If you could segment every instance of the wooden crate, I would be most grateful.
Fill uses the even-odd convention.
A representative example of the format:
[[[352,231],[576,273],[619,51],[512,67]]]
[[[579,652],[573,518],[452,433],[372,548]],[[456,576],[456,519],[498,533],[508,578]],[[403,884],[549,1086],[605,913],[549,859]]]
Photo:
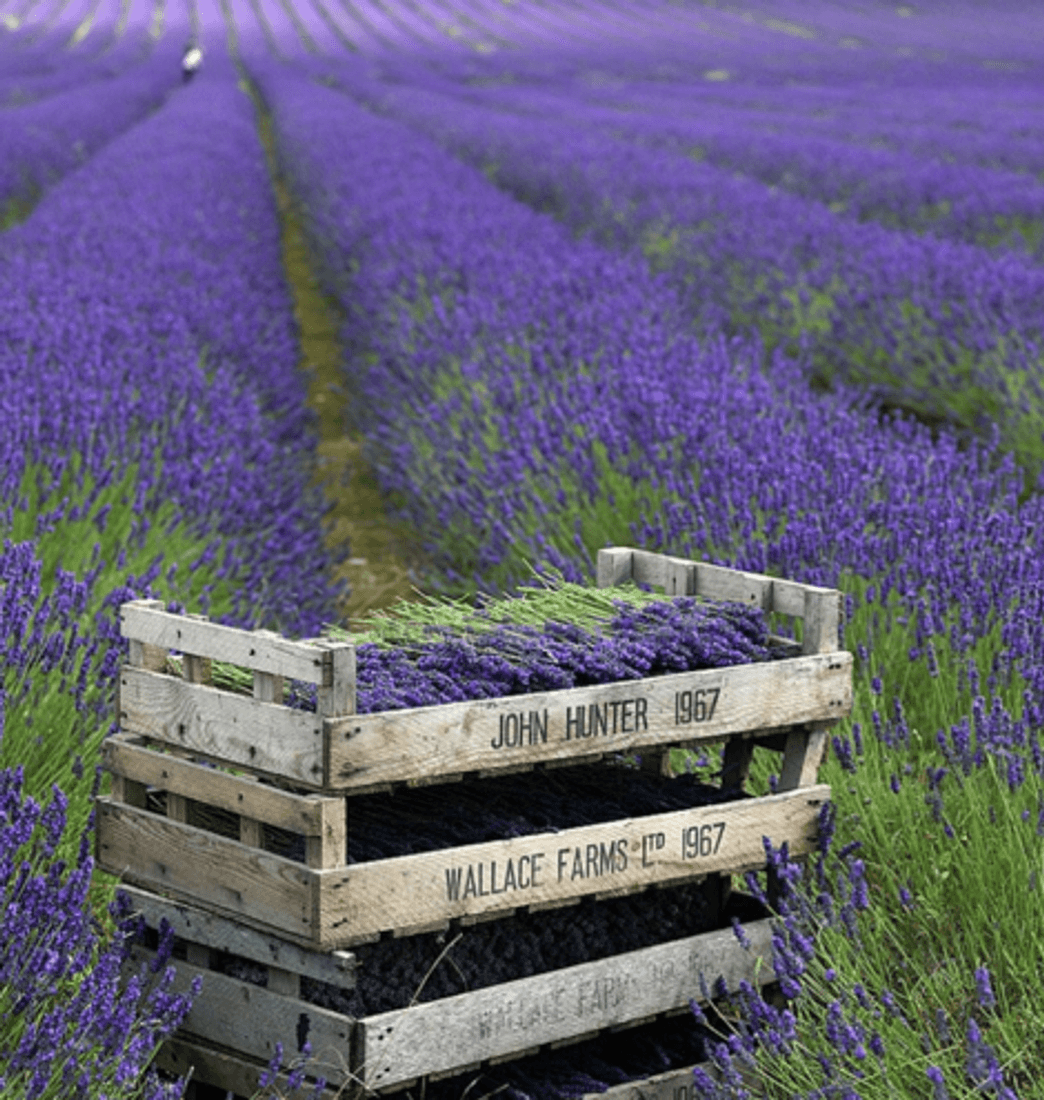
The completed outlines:
[[[96,855],[99,866],[131,883],[178,897],[302,945],[330,950],[372,940],[387,932],[403,936],[447,927],[450,921],[504,917],[521,907],[533,910],[715,874],[728,875],[764,866],[763,836],[800,857],[814,849],[817,813],[831,790],[814,782],[830,725],[851,708],[851,655],[837,651],[839,594],[632,550],[609,550],[599,555],[599,582],[629,579],[750,600],[787,614],[805,610],[805,650],[827,650],[768,663],[495,700],[351,717],[354,655],[351,645],[300,643],[164,613],[139,601],[123,607],[124,632],[132,636],[131,664],[121,676],[121,733],[105,741],[104,763],[113,776],[113,794],[97,801]],[[553,731],[552,716],[612,707],[614,715],[647,716],[649,729],[606,737],[613,750],[639,748],[645,764],[662,771],[670,746],[725,740],[723,785],[741,787],[756,743],[783,752],[778,794],[362,863],[346,863],[352,796],[374,789],[372,783],[356,786],[329,762],[343,722],[375,721],[385,733],[362,754],[368,779],[427,780],[446,761],[490,764],[476,772],[489,778],[519,767],[480,745],[523,706]],[[205,659],[218,657],[254,667],[254,700],[210,687]],[[320,686],[320,713],[297,712],[268,700],[282,698],[278,677],[309,678]],[[535,739],[526,768],[566,765],[603,758]],[[189,822],[190,801],[237,820],[238,840]],[[265,850],[266,826],[303,838],[304,863]],[[157,671],[174,645],[182,648],[188,681]],[[298,749],[307,727],[314,743],[324,743],[324,766]],[[165,793],[165,816],[147,809],[149,790]],[[315,792],[301,778],[321,773],[334,783]],[[193,757],[252,770],[245,775],[205,765]]]
[[[840,593],[629,549],[611,549],[599,554],[599,585],[632,580],[676,593],[736,600],[803,620],[802,642],[780,661],[518,697],[356,716],[353,647],[348,643],[298,642],[165,613],[147,600],[124,605],[121,624],[132,648],[121,678],[120,732],[103,747],[113,794],[98,799],[97,856],[99,866],[122,877],[153,928],[165,915],[186,945],[175,989],[203,975],[203,992],[157,1064],[249,1096],[279,1040],[290,1055],[311,1040],[310,1074],[359,1093],[401,1090],[412,1082],[447,1076],[688,1010],[703,980],[772,982],[769,922],[759,916],[744,923],[751,949],[742,948],[729,927],[357,1020],[302,1000],[302,976],[352,988],[356,958],[344,948],[390,933],[401,936],[674,884],[706,880],[721,925],[738,903],[729,886],[732,874],[764,867],[764,836],[800,858],[814,850],[817,815],[831,788],[815,783],[829,728],[851,708],[851,656],[838,648]],[[346,863],[353,797],[391,788],[603,761],[611,767],[622,752],[640,752],[644,768],[669,776],[669,749],[724,742],[722,787],[742,788],[756,744],[783,754],[776,794],[363,863]],[[253,670],[253,699],[209,684],[212,659]],[[229,951],[267,968],[267,988],[218,972],[214,951]],[[284,677],[314,683],[320,691],[317,714],[282,706]],[[300,837],[301,862],[269,850],[272,828]],[[200,807],[232,823],[233,837],[197,820]],[[657,1090],[679,1089],[689,1067],[661,1077]],[[170,649],[183,653],[183,678],[170,671]],[[127,968],[154,953],[138,944]]]
[[[182,1075],[192,1066],[194,1078],[249,1096],[257,1086],[258,1077],[281,1041],[287,1063],[308,1039],[312,1046],[307,1075],[326,1077],[332,1093],[345,1086],[347,1095],[400,1090],[423,1079],[433,1080],[583,1041],[603,1031],[636,1026],[671,1015],[690,1013],[690,1000],[702,1001],[701,976],[709,991],[720,977],[734,990],[742,979],[760,987],[776,979],[771,964],[771,922],[763,917],[743,924],[751,948],[741,947],[730,927],[357,1020],[300,999],[300,974],[325,972],[348,989],[352,981],[352,958],[348,953],[316,954],[270,937],[241,936],[233,923],[216,920],[206,912],[131,887],[130,897],[151,928],[165,915],[186,947],[187,961],[178,961],[174,992],[185,992],[196,974],[203,978],[203,989],[178,1034],[163,1048],[157,1066]],[[213,970],[211,951],[233,950],[268,968],[267,988]],[[128,976],[156,952],[136,944],[124,968]],[[756,906],[752,899],[739,895],[729,904],[737,914]]]
[[[349,643],[293,642],[263,631],[245,631],[163,612],[160,601],[131,601],[121,608],[121,633],[131,641],[130,663],[120,672],[120,729],[310,791],[351,794],[383,789],[388,783],[458,779],[466,773],[488,775],[542,764],[587,762],[594,755],[715,742],[731,736],[838,720],[851,708],[851,655],[838,647],[840,592],[631,549],[600,550],[598,584],[603,587],[628,580],[663,587],[667,595],[687,594],[740,602],[803,620],[801,654],[782,660],[549,692],[361,715],[355,714],[354,647]],[[256,679],[253,699],[207,685],[210,658],[248,667]],[[283,677],[319,685],[319,710],[314,715],[281,705]],[[161,671],[170,648],[190,655],[184,679]],[[788,752],[783,771],[803,766],[803,755]]]

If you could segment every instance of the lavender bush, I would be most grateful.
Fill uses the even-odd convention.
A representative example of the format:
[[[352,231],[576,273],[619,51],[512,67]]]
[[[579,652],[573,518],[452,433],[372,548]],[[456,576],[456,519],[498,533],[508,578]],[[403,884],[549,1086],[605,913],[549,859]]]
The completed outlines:
[[[21,764],[28,798],[59,788],[69,800],[70,833],[55,837],[54,855],[68,865],[90,828],[90,786],[82,776],[95,765],[102,738],[114,728],[114,688],[126,647],[118,632],[118,606],[128,597],[163,596],[178,610],[188,603],[226,621],[312,633],[335,614],[336,587],[313,581],[328,560],[322,546],[323,503],[309,484],[314,443],[279,257],[278,225],[249,101],[218,57],[211,57],[206,80],[175,96],[151,119],[122,136],[48,193],[25,223],[0,238],[0,353],[5,431],[0,438],[0,672],[0,726],[3,760]],[[110,1085],[128,1094],[156,1043],[138,1039],[129,1055],[105,1041],[119,1057],[108,1070],[91,1052],[106,1034],[128,1029],[137,1012],[146,1037],[155,1030],[133,996],[84,1039],[79,1064],[92,1065],[89,1096]],[[43,1022],[59,1043],[65,1017],[48,1012],[45,997],[20,1056],[20,1032],[11,1032],[9,1086],[38,1074],[32,1089],[49,1087],[47,1045],[34,1038]],[[113,898],[113,881],[86,868],[76,906],[85,922],[91,911],[111,938],[118,932],[104,905]],[[99,983],[116,963],[95,963]],[[27,961],[12,949],[11,965]]]
[[[641,250],[655,269],[666,272],[685,309],[701,331],[745,334],[755,329],[770,348],[779,346],[806,359],[810,376],[823,386],[841,380],[857,383],[895,404],[962,427],[987,431],[991,420],[1001,423],[1004,440],[1035,473],[1044,467],[1039,421],[1044,411],[1040,351],[1044,320],[1040,311],[1044,274],[1025,257],[1010,252],[998,256],[964,243],[902,233],[843,216],[823,202],[787,193],[711,163],[660,148],[642,136],[662,129],[658,120],[617,122],[622,139],[601,133],[581,106],[556,123],[548,120],[542,94],[527,108],[527,90],[514,92],[509,115],[431,89],[426,73],[420,69],[408,88],[365,81],[353,70],[339,69],[334,77],[366,102],[435,136],[518,198],[557,217],[573,231],[611,246]],[[971,218],[968,228],[999,216],[990,209]]]
[[[93,862],[90,852],[93,818],[80,837],[76,867],[65,877],[66,861],[53,858],[65,830],[68,799],[56,786],[46,808],[22,794],[23,768],[0,771],[0,877],[4,914],[0,927],[2,974],[0,978],[0,1086],[6,1094],[32,1100],[41,1098],[142,1097],[146,1100],[172,1100],[183,1095],[183,1082],[165,1086],[146,1067],[162,1040],[176,1030],[189,1010],[189,998],[168,993],[176,971],[167,965],[174,937],[167,925],[157,958],[146,964],[126,983],[120,982],[120,967],[126,961],[137,922],[127,918],[128,905],[111,907],[111,916],[119,921],[119,933],[110,940],[98,939],[87,902]],[[97,767],[92,795],[98,791],[102,768]],[[198,978],[192,987],[192,997],[200,993]]]
[[[90,155],[160,105],[177,80],[177,54],[168,41],[145,63],[134,66],[112,80],[86,83],[20,108],[0,112],[0,143],[5,151],[0,169],[0,228],[7,228],[16,210],[23,211],[41,192],[61,177],[85,162]]]

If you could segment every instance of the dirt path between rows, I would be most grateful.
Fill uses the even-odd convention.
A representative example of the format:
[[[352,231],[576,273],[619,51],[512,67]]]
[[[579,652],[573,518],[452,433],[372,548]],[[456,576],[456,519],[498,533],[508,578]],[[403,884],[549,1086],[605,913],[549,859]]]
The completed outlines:
[[[415,597],[416,573],[405,527],[389,519],[376,477],[361,455],[361,439],[346,430],[346,409],[350,396],[345,392],[339,331],[342,318],[337,304],[323,293],[304,231],[302,212],[289,190],[275,157],[273,123],[255,96],[261,138],[269,164],[281,222],[284,265],[294,301],[294,312],[300,335],[301,366],[309,378],[309,403],[320,419],[319,462],[315,480],[321,482],[328,499],[335,502],[326,547],[333,552],[347,545],[352,555],[334,571],[335,578],[347,578],[352,590],[339,612],[342,625],[363,614]]]

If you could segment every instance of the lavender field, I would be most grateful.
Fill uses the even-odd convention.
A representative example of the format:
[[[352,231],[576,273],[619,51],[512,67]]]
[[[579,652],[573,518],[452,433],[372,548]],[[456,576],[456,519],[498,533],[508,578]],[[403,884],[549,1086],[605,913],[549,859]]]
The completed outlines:
[[[735,882],[751,892],[782,888],[773,952],[780,997],[735,989],[684,1025],[711,1029],[694,1094],[705,1098],[1044,1098],[1044,8],[1018,0],[719,0],[0,0],[0,1093],[5,1097],[157,1100],[189,1094],[149,1063],[189,1009],[167,970],[118,982],[132,922],[111,877],[94,870],[92,797],[109,787],[100,767],[102,741],[115,731],[120,602],[145,596],[228,624],[310,637],[417,588],[450,597],[498,596],[543,574],[590,583],[599,547],[628,544],[843,590],[845,646],[856,655],[854,714],[837,727],[820,777],[834,792],[820,819],[819,853],[803,870],[769,845],[765,872]],[[546,1069],[440,1082],[425,1100],[579,1097],[625,1080],[623,1071],[566,1049]],[[438,668],[448,691],[490,692],[502,666],[445,653]],[[286,1052],[284,1073],[253,1099],[312,1092],[305,1052]],[[750,789],[768,794],[779,756],[757,752]],[[670,1065],[675,1022],[649,1047],[652,1073]],[[633,659],[607,643],[596,656],[612,678]],[[722,767],[715,753],[678,762],[703,779]],[[202,47],[203,67],[186,79],[180,64],[188,43]],[[374,671],[374,699],[395,694]],[[539,682],[526,664],[511,683]]]

